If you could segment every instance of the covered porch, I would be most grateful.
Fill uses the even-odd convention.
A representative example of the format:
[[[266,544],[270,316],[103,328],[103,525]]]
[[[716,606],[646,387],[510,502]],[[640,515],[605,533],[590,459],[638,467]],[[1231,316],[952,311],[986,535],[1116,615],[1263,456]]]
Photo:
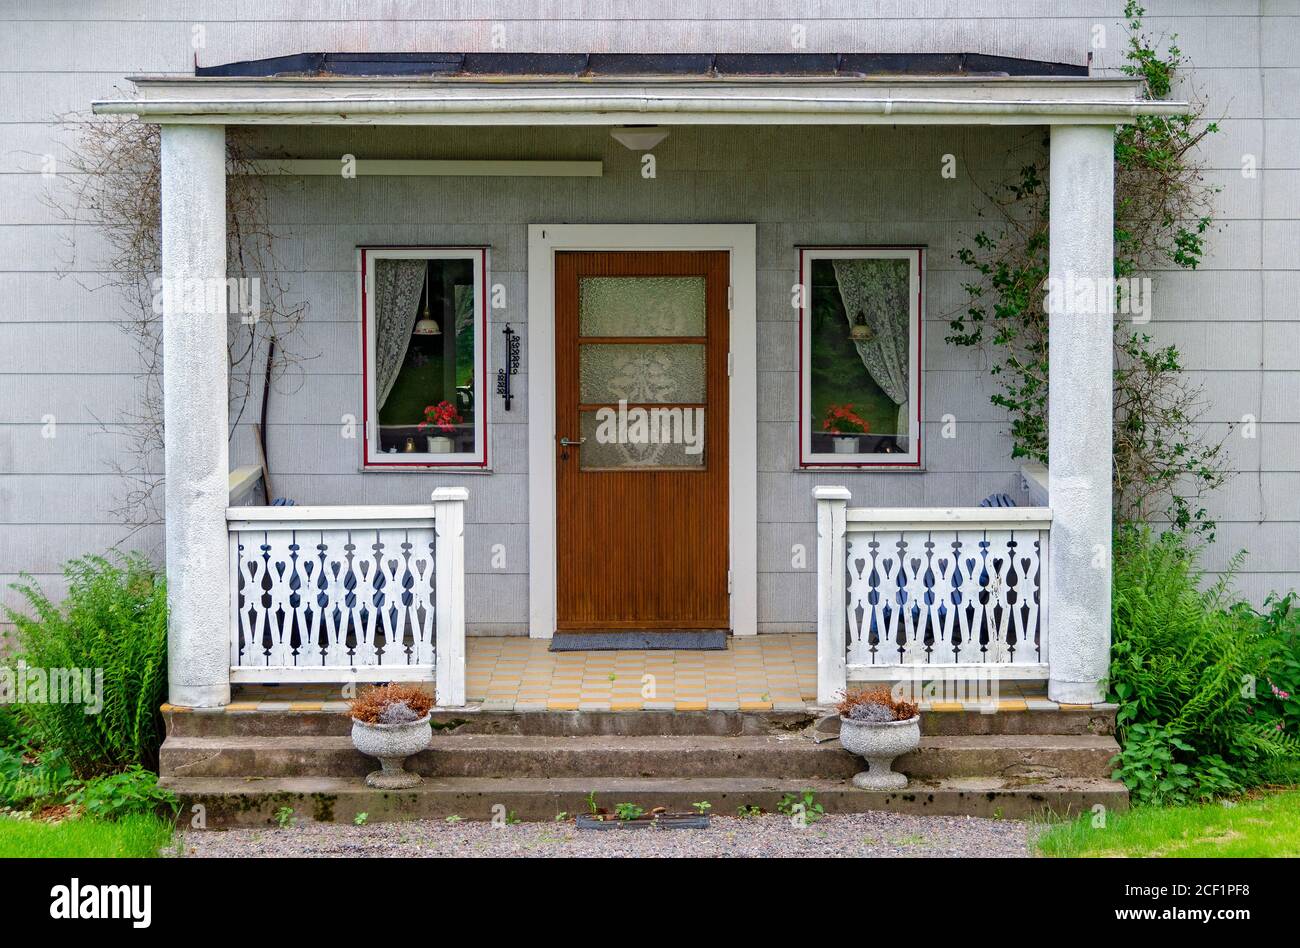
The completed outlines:
[[[171,707],[215,710],[232,704],[232,687],[321,687],[349,681],[433,681],[443,708],[505,701],[474,661],[543,675],[547,710],[615,710],[615,690],[558,691],[556,673],[567,661],[543,651],[556,626],[556,490],[555,353],[551,331],[554,253],[574,249],[662,250],[683,245],[731,253],[728,352],[730,478],[726,545],[729,655],[738,673],[763,666],[766,691],[734,689],[734,703],[776,705],[766,659],[787,644],[793,684],[787,702],[823,705],[855,681],[895,680],[900,674],[995,675],[1015,697],[1075,706],[1101,702],[1110,644],[1111,312],[1092,295],[1059,296],[1051,312],[1051,467],[1032,504],[1004,511],[968,506],[879,506],[866,472],[802,469],[793,475],[815,533],[815,616],[799,634],[759,632],[761,492],[757,326],[765,292],[787,300],[791,286],[779,276],[762,284],[751,225],[733,223],[637,226],[617,204],[589,210],[587,227],[628,227],[598,245],[587,232],[558,245],[544,218],[531,211],[527,274],[526,487],[514,501],[527,506],[528,639],[467,637],[466,546],[483,527],[465,513],[494,474],[445,473],[426,503],[249,507],[231,501],[225,299],[206,309],[179,293],[163,297]],[[1134,82],[1075,75],[876,75],[847,71],[843,59],[805,75],[718,75],[716,61],[701,75],[655,74],[651,63],[617,76],[444,74],[360,77],[247,74],[140,78],[138,99],[95,104],[100,114],[134,115],[162,126],[163,279],[223,284],[227,277],[225,128],[232,126],[365,126],[382,143],[384,129],[415,125],[446,129],[638,127],[1044,126],[1051,129],[1051,279],[1065,286],[1111,280],[1113,129],[1140,114],[1180,110],[1179,104],[1144,102]],[[709,710],[708,667],[703,689],[656,699],[618,695],[639,710]],[[396,169],[375,148],[375,174],[509,175],[489,159],[451,169]],[[611,683],[653,672],[654,652],[609,659]],[[579,684],[605,669],[606,659],[585,653]],[[542,703],[519,688],[511,709]],[[932,188],[946,186],[935,154]],[[930,477],[920,459],[909,478]],[[258,706],[262,692],[235,698]],[[302,166],[277,173],[320,174]],[[302,635],[320,647],[306,655]]]

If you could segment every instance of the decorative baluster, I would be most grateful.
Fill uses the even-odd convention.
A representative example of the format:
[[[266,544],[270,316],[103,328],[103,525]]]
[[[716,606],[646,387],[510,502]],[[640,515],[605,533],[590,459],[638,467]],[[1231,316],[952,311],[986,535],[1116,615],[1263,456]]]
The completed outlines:
[[[1011,627],[1011,616],[1006,599],[1007,581],[1010,557],[1007,545],[1009,536],[1001,531],[986,531],[989,547],[989,565],[991,577],[989,661],[1001,663],[1009,662],[1011,657],[1008,639],[1008,631]]]
[[[359,666],[370,666],[378,663],[377,633],[380,628],[379,615],[385,598],[377,561],[383,548],[378,530],[365,530],[354,533],[356,549],[354,572],[357,576],[356,599],[364,635],[358,642],[354,663]]]
[[[1018,544],[1014,531],[1010,531],[1005,542],[1007,565],[1002,593],[1008,617],[1005,628],[1004,641],[1008,654],[1004,661],[1014,662],[1021,651],[1024,638],[1024,627],[1020,599],[1023,583],[1018,564]]]
[[[870,625],[868,599],[870,588],[871,561],[867,537],[863,534],[846,536],[847,580],[846,589],[846,661],[850,664],[867,663],[870,657],[864,648],[864,637]]]
[[[1021,531],[1017,555],[1017,568],[1020,577],[1018,591],[1017,614],[1021,621],[1018,630],[1018,642],[1015,659],[1019,663],[1031,663],[1039,661],[1039,558],[1040,542],[1036,533]]]
[[[405,642],[405,633],[408,626],[403,583],[406,568],[402,544],[396,539],[403,534],[398,531],[387,531],[382,534],[382,549],[379,555],[377,584],[382,583],[382,604],[376,605],[382,621],[385,639],[385,644],[380,663],[386,665],[404,665],[409,663]]]
[[[926,562],[925,551],[928,534],[908,531],[899,533],[900,560],[905,581],[900,590],[903,600],[900,619],[906,632],[901,662],[905,664],[915,664],[926,662],[926,652],[924,638],[927,617],[925,575]]]
[[[878,563],[880,568],[880,598],[875,607],[874,616],[880,639],[879,649],[880,665],[898,665],[898,630],[902,622],[902,609],[898,584],[902,570],[902,562],[896,538],[890,533],[887,541],[881,537]]]
[[[291,533],[277,531],[266,535],[270,549],[270,577],[272,584],[270,591],[270,605],[266,613],[266,621],[270,626],[270,652],[265,664],[277,669],[292,665],[290,650],[291,607],[289,601],[291,559],[290,542]]]
[[[934,551],[931,558],[933,581],[930,594],[932,600],[931,621],[934,632],[934,643],[930,658],[930,662],[943,663],[953,661],[953,638],[956,628],[955,612],[951,602],[952,580],[955,564],[951,549],[951,534],[946,531],[934,538]]]
[[[255,665],[252,654],[253,628],[252,624],[253,602],[257,594],[255,581],[256,561],[249,553],[245,542],[246,536],[242,532],[238,537],[237,548],[238,600],[237,631],[232,637],[237,640],[232,642],[232,666]]]
[[[421,639],[415,660],[420,664],[434,664],[436,660],[436,611],[434,590],[435,578],[435,538],[432,530],[421,529],[416,535],[420,540],[413,545],[419,555],[413,556],[415,580],[412,590],[413,608],[418,608],[422,617],[419,626]]]

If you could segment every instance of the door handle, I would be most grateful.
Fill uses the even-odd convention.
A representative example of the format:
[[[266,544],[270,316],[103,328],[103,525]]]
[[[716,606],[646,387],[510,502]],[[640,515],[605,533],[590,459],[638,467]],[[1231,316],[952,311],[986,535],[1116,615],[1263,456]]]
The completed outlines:
[[[574,447],[579,446],[585,442],[586,438],[581,438],[574,440],[566,437],[562,437],[559,442],[561,448],[561,452],[560,456],[561,460],[567,461],[569,457],[569,447]]]

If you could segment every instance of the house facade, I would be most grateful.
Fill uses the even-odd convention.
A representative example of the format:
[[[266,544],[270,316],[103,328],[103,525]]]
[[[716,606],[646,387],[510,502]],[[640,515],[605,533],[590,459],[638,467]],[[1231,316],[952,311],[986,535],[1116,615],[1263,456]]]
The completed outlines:
[[[406,9],[365,21],[225,21],[216,6],[185,20],[16,22],[10,155],[56,153],[63,130],[50,113],[78,109],[160,123],[166,458],[166,525],[131,541],[155,545],[167,565],[172,609],[172,704],[203,707],[228,702],[230,682],[437,674],[441,704],[463,704],[464,638],[617,630],[819,634],[818,698],[896,665],[995,666],[1007,676],[1045,680],[1056,702],[1098,702],[1109,648],[1110,311],[1067,296],[1052,309],[1051,470],[1024,469],[1013,457],[985,358],[944,341],[970,274],[955,258],[1017,154],[1049,155],[1053,278],[1105,282],[1112,273],[1112,135],[1117,125],[1182,106],[1147,102],[1120,73],[1120,5],[1026,15],[1019,5],[982,5],[975,20],[945,8],[922,20],[853,9],[704,8],[652,21],[618,3],[581,10],[541,3],[493,17],[448,3],[434,22],[405,21]],[[1152,7],[1149,28],[1178,31],[1212,115],[1227,114],[1207,158],[1223,221],[1201,272],[1157,274],[1153,333],[1180,343],[1207,392],[1211,425],[1254,419],[1258,436],[1229,442],[1239,475],[1211,505],[1223,524],[1217,551],[1249,546],[1248,593],[1294,585],[1290,374],[1294,274],[1283,252],[1295,223],[1284,196],[1296,137],[1294,53],[1276,41],[1296,19],[1254,4]],[[109,510],[125,483],[109,472],[122,447],[99,423],[131,418],[136,382],[112,297],[57,278],[60,226],[35,209],[40,171],[26,169],[8,235],[21,266],[5,276],[24,314],[2,328],[11,339],[5,572],[54,573],[59,561],[122,539]],[[232,418],[226,337],[243,331],[226,295],[207,291],[239,273],[226,253],[227,141],[234,132],[265,182],[278,279],[307,310],[286,346],[298,357],[284,377]],[[95,270],[95,237],[78,233],[74,269]],[[64,43],[66,31],[120,35],[120,43]],[[75,438],[41,436],[47,414]],[[1002,494],[1016,507],[979,507]]]

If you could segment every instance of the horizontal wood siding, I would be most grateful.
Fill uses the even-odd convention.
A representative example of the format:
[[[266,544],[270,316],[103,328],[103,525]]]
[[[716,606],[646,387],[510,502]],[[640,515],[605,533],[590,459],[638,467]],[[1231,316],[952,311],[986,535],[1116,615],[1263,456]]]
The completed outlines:
[[[982,128],[676,129],[657,149],[657,178],[641,178],[639,157],[611,140],[606,129],[475,130],[304,128],[262,131],[267,154],[327,159],[344,153],[398,159],[603,160],[604,176],[590,179],[320,178],[277,180],[270,197],[286,287],[311,303],[310,319],[293,346],[306,359],[273,395],[269,413],[270,460],[277,491],[304,503],[418,503],[436,486],[468,486],[466,553],[468,622],[473,633],[519,634],[527,630],[526,239],[528,222],[756,222],[758,238],[759,630],[811,631],[815,620],[813,474],[795,473],[796,321],[790,302],[798,243],[927,243],[926,474],[838,474],[858,506],[966,506],[997,490],[1024,499],[982,358],[944,345],[945,315],[962,305],[961,272],[952,255],[975,226],[976,182],[994,182],[1016,132]],[[960,51],[1079,61],[1090,47],[1094,23],[1107,29],[1094,64],[1113,73],[1122,53],[1121,0],[898,4],[881,0],[676,0],[653,8],[631,0],[377,2],[354,6],[352,21],[322,0],[234,5],[218,0],[19,1],[0,10],[0,300],[0,582],[28,570],[59,592],[62,560],[119,542],[157,554],[158,531],[128,535],[111,514],[128,485],[113,473],[126,439],[99,432],[99,421],[125,423],[139,407],[134,354],[119,332],[120,301],[94,287],[108,245],[100,234],[67,227],[41,198],[70,192],[77,182],[40,174],[66,155],[67,132],[54,118],[129,87],[122,77],[221,62],[313,50],[488,49],[498,25],[510,50],[790,51],[793,26],[804,26],[808,51]],[[1300,273],[1294,263],[1300,228],[1300,7],[1293,2],[1149,0],[1148,27],[1174,33],[1198,68],[1192,80],[1223,129],[1205,143],[1209,181],[1222,187],[1218,228],[1200,271],[1157,274],[1153,337],[1178,343],[1207,394],[1212,431],[1253,414],[1259,437],[1228,439],[1235,479],[1211,503],[1223,523],[1209,562],[1219,568],[1237,547],[1252,550],[1240,585],[1252,598],[1300,584],[1300,373]],[[491,245],[491,282],[505,288],[507,307],[489,312],[492,369],[501,362],[502,324],[510,320],[524,341],[512,412],[491,397],[491,475],[359,474],[359,444],[342,436],[345,415],[361,416],[355,246],[386,243]],[[232,465],[256,461],[247,423],[233,434]],[[944,154],[957,156],[957,179],[939,176]],[[940,436],[945,414],[957,421],[957,438]],[[1255,156],[1256,177],[1241,176],[1243,155]]]

